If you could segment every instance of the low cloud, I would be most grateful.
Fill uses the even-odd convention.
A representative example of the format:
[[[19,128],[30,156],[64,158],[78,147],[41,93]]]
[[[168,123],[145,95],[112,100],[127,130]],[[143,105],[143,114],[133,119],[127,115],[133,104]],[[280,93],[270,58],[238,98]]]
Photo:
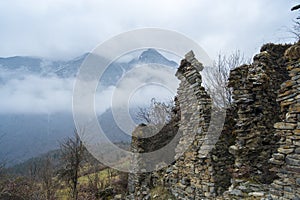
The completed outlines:
[[[145,65],[141,65],[126,73],[126,74],[116,87],[113,94],[112,99],[113,106],[119,106],[123,107],[132,105],[142,106],[149,105],[152,98],[157,98],[157,100],[164,101],[172,100],[176,93],[179,82],[175,75],[175,70],[168,67],[164,67],[160,65],[152,64]]]
[[[46,77],[30,74],[24,74],[13,79],[9,72],[4,73],[8,77],[0,76],[0,77],[4,82],[0,84],[1,101],[0,106],[0,113],[40,114],[45,112],[45,114],[63,112],[72,112],[72,99],[73,89],[75,78],[60,78],[56,76]],[[145,65],[137,67],[126,73],[117,85],[99,89],[95,95],[95,108],[98,115],[104,112],[112,106],[117,108],[126,106],[130,107],[135,106],[142,106],[149,105],[152,98],[155,98],[160,101],[167,101],[172,100],[178,86],[178,81],[175,76],[175,70],[164,67],[158,66],[151,64],[153,65]]]
[[[34,75],[28,75],[21,79],[13,79],[9,80],[0,86],[0,92],[2,97],[0,107],[0,113],[50,113],[71,111],[71,100],[73,84],[74,79],[62,79],[55,77],[42,77]]]

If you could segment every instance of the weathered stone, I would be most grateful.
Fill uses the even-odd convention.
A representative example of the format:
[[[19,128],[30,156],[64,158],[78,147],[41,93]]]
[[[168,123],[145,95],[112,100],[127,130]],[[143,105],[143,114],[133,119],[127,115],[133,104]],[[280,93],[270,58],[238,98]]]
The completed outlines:
[[[284,194],[284,195],[283,198],[284,196],[287,200],[291,200],[295,199],[295,193],[290,193],[285,191]]]
[[[192,194],[194,191],[195,190],[190,187],[187,187],[185,191],[190,194]]]
[[[285,156],[284,154],[278,153],[274,153],[272,156],[273,158],[279,160],[283,160]]]
[[[296,166],[293,166],[289,165],[290,166],[286,166],[286,170],[290,172],[294,172],[299,174],[300,172],[300,167]]]
[[[282,190],[283,188],[283,186],[279,184],[277,184],[273,182],[271,185],[273,189],[274,188],[277,190]]]
[[[277,122],[279,123],[275,123],[274,126],[274,128],[278,129],[291,130],[296,129],[294,128],[298,125],[293,123]]]
[[[277,150],[279,153],[288,154],[292,153],[294,150],[293,148],[278,148],[278,150]]]
[[[297,94],[293,93],[285,96],[283,96],[279,98],[277,98],[277,101],[281,101],[289,99],[293,99]],[[296,99],[296,98],[295,97],[295,99]]]
[[[300,54],[300,49],[298,44],[294,45],[293,45],[286,50],[284,54],[285,57],[290,60],[299,60]],[[291,71],[292,72],[295,70],[294,67],[289,68]]]
[[[293,144],[296,146],[300,146],[300,141],[293,141]]]
[[[293,104],[289,107],[289,111],[292,113],[300,113],[300,105],[296,104],[294,104],[290,103]]]
[[[247,194],[250,196],[258,197],[262,197],[266,194],[263,192],[251,192]]]
[[[295,68],[291,70],[290,73],[292,77],[297,75],[300,71],[300,68]],[[299,57],[298,56],[298,58],[299,58]]]
[[[300,178],[296,178],[296,183],[299,187],[300,185]]]
[[[284,162],[283,160],[279,160],[272,158],[271,157],[270,162],[277,165],[281,165],[285,163]]]
[[[234,189],[234,190],[229,191],[230,194],[236,196],[242,196],[243,194],[241,190]]]
[[[300,166],[300,160],[297,160],[292,158],[288,156],[285,158],[286,163],[289,165],[291,165]]]
[[[198,71],[202,71],[203,69],[203,65],[196,59],[194,54],[193,51],[188,52],[185,56],[186,60],[192,64],[196,69]]]
[[[282,84],[281,83],[281,88],[291,87],[292,86],[296,84],[296,81],[290,80],[287,81]]]

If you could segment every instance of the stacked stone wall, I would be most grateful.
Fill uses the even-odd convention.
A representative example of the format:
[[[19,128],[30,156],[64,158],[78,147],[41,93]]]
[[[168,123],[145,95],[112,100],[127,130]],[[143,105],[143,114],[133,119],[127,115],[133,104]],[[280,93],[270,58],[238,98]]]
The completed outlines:
[[[170,192],[175,199],[283,199],[299,199],[300,183],[300,92],[300,46],[266,44],[261,48],[261,52],[255,56],[251,65],[243,65],[231,71],[229,85],[233,90],[233,105],[227,109],[225,123],[218,141],[209,153],[203,154],[201,147],[205,142],[210,120],[219,114],[212,106],[212,100],[201,84],[202,79],[200,73],[202,66],[194,57],[192,53],[187,54],[181,63],[176,75],[181,82],[177,94],[175,111],[171,123],[159,133],[155,140],[142,140],[137,137],[132,140],[135,151],[140,152],[152,150],[159,148],[168,143],[177,134],[181,135],[173,154],[176,161],[167,167],[155,172],[135,175],[132,193],[136,195],[132,199],[156,199],[150,194],[155,187],[161,187]],[[136,132],[146,133],[149,127],[137,127]]]
[[[280,104],[280,107],[284,117],[278,122],[274,124],[275,134],[280,137],[279,147],[270,160],[270,162],[276,165],[273,169],[277,174],[279,178],[273,181],[270,191],[271,197],[275,200],[279,199],[282,200],[294,199],[292,200],[300,199],[300,65],[299,61],[300,55],[300,45],[294,45],[286,51],[286,57],[290,60],[287,67],[290,79],[281,84],[277,100]]]

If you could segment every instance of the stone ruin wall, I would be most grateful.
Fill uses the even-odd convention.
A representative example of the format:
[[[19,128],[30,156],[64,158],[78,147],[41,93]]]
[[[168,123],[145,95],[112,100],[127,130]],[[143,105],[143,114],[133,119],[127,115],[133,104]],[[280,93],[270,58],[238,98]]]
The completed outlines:
[[[153,135],[153,127],[142,124],[137,127],[132,134],[131,151],[135,153],[141,153],[154,151],[163,147],[171,141],[174,137],[178,130],[178,124],[180,120],[180,111],[179,107],[178,102],[175,97],[175,106],[173,110],[170,122],[163,127],[157,134]],[[150,199],[150,192],[151,188],[155,187],[159,181],[160,177],[152,173],[137,173],[135,174],[131,173],[128,178],[129,192],[130,194],[127,199]],[[152,161],[146,160],[139,156],[135,156],[132,160],[131,166],[140,169],[137,171],[143,171],[142,166],[146,163]],[[175,152],[173,148],[173,152],[166,152],[166,155],[160,155],[163,156],[170,156],[175,157]],[[147,134],[151,134],[152,136],[146,138]],[[160,172],[164,172],[162,169]]]
[[[300,113],[299,96],[300,71],[299,66],[300,50],[296,46],[267,44],[262,47],[260,53],[255,56],[251,65],[244,65],[232,71],[230,75],[229,86],[233,88],[234,103],[227,111],[226,119],[222,133],[214,148],[210,153],[203,157],[199,150],[204,141],[204,135],[207,130],[211,112],[211,100],[209,96],[201,85],[201,76],[199,72],[200,66],[189,55],[182,62],[176,75],[181,80],[177,98],[177,114],[175,114],[177,121],[173,121],[174,131],[169,127],[167,135],[171,136],[176,134],[178,130],[181,135],[174,156],[179,158],[175,163],[157,172],[136,175],[136,184],[133,188],[132,194],[136,195],[134,199],[152,199],[150,192],[151,188],[159,186],[167,189],[174,195],[175,199],[241,199],[249,197],[259,199],[263,198],[276,199],[299,199],[300,183],[300,127],[299,123]],[[180,148],[184,147],[192,133],[196,139],[183,155],[179,156]],[[197,99],[187,99],[194,95]],[[139,178],[148,181],[141,182]],[[198,124],[194,125],[198,119]],[[146,142],[146,146],[150,144]]]
[[[192,198],[199,197],[199,198],[203,196],[202,187],[209,187],[210,178],[208,168],[201,168],[204,159],[200,155],[198,151],[203,143],[203,134],[207,131],[210,118],[211,104],[211,100],[205,90],[201,85],[201,76],[199,72],[202,68],[192,62],[194,58],[188,55],[182,62],[176,74],[177,78],[181,81],[177,92],[178,96],[177,96],[181,112],[181,119],[179,123],[179,131],[182,136],[176,148],[176,163],[167,170],[169,172],[165,178],[164,182],[170,186],[172,194],[174,195],[176,199],[185,199],[188,195]],[[185,152],[182,156],[182,152]]]
[[[211,153],[207,154],[203,154],[201,147],[205,142],[205,138],[211,118],[212,110],[212,100],[203,87],[201,86],[202,80],[199,70],[200,68],[195,67],[195,62],[189,61],[194,59],[193,55],[191,59],[188,54],[181,64],[176,75],[181,82],[178,91],[178,97],[181,113],[181,119],[179,123],[179,129],[182,133],[182,136],[176,149],[177,154],[176,155],[177,159],[174,165],[168,167],[163,181],[165,186],[170,189],[171,193],[175,196],[176,199],[200,199],[214,197],[219,193],[224,192],[226,187],[228,187],[230,183],[230,177],[227,169],[232,165],[233,161],[228,151],[230,140],[224,136],[226,135],[224,130],[222,136]],[[186,146],[190,139],[194,140],[182,156],[180,154],[182,147]]]
[[[229,87],[233,87],[233,93],[234,105],[237,109],[236,125],[232,129],[232,134],[236,136],[236,140],[234,145],[230,146],[229,151],[234,155],[235,161],[232,171],[232,184],[227,194],[232,198],[244,198],[253,194],[263,196],[268,192],[267,184],[270,184],[277,174],[270,170],[273,166],[269,159],[277,147],[279,138],[275,136],[275,131],[273,127],[274,123],[279,120],[281,115],[278,102],[276,100],[281,83],[288,79],[285,63],[283,56],[285,50],[290,46],[267,44],[261,48],[261,52],[254,57],[252,65],[244,65],[231,71],[229,81]]]
[[[274,124],[275,131],[275,135],[281,139],[278,141],[279,146],[275,153],[274,152],[270,160],[275,166],[272,170],[276,172],[278,176],[278,178],[272,182],[270,192],[272,199],[277,200],[300,199],[300,64],[299,60],[300,56],[300,45],[294,45],[287,50],[285,55],[289,61],[287,64],[287,69],[289,73],[289,79],[281,84],[277,100],[280,104],[280,107],[282,114],[281,120]]]

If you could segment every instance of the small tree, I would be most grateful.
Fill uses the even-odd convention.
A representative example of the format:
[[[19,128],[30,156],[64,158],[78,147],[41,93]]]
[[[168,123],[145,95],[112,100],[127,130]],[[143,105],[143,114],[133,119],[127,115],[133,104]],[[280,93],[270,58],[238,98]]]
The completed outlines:
[[[241,51],[236,51],[228,56],[220,54],[218,56],[217,60],[214,62],[213,67],[208,67],[204,68],[203,75],[203,82],[209,93],[213,98],[215,100],[214,103],[217,107],[222,107],[226,108],[232,104],[232,92],[231,88],[227,87],[229,75],[230,71],[235,68],[245,63],[250,62],[245,59],[244,55],[239,52]]]
[[[6,163],[5,161],[0,161],[0,180],[1,178],[5,173],[6,167],[5,169]]]
[[[293,29],[289,31],[295,36],[298,41],[300,40],[300,17],[297,17],[295,21],[294,19],[294,24],[292,28]],[[291,11],[295,11],[300,9],[300,4],[298,5],[297,5],[291,8]]]
[[[99,173],[99,171],[101,171],[107,167],[105,166],[104,166],[95,158],[87,151],[86,152],[85,161],[88,163],[89,167],[87,174],[88,182],[88,184],[81,187],[81,190],[83,190],[85,194],[85,198],[87,199],[91,198],[92,199],[96,197],[101,189],[104,189],[105,183],[104,185],[104,180],[100,178]]]
[[[0,177],[4,174],[5,164],[6,163],[2,162],[0,164]]]
[[[62,142],[60,146],[61,150],[61,158],[64,164],[63,170],[62,168],[59,173],[61,178],[66,181],[67,185],[70,187],[71,191],[71,195],[74,200],[78,200],[78,182],[80,169],[81,165],[84,160],[83,158],[85,149],[77,131],[74,131],[74,137],[72,138],[68,138],[66,141]]]
[[[47,156],[42,162],[38,174],[40,175],[38,175],[41,182],[42,190],[44,194],[44,197],[46,200],[50,200],[55,199],[55,195],[58,183],[57,182],[54,178],[55,174],[56,174],[55,171],[54,167],[53,162],[50,156]]]
[[[147,124],[156,125],[154,126],[160,127],[170,120],[173,106],[173,104],[171,101],[168,103],[162,102],[158,102],[155,98],[151,98],[151,103],[149,107],[139,107],[137,112],[136,114],[136,118],[137,120]]]
[[[5,170],[6,163],[4,159],[2,160],[1,158],[0,163],[0,179],[3,174],[4,174]],[[0,137],[0,144],[1,142],[2,140],[3,142],[3,136],[4,138],[5,134],[1,134]]]

